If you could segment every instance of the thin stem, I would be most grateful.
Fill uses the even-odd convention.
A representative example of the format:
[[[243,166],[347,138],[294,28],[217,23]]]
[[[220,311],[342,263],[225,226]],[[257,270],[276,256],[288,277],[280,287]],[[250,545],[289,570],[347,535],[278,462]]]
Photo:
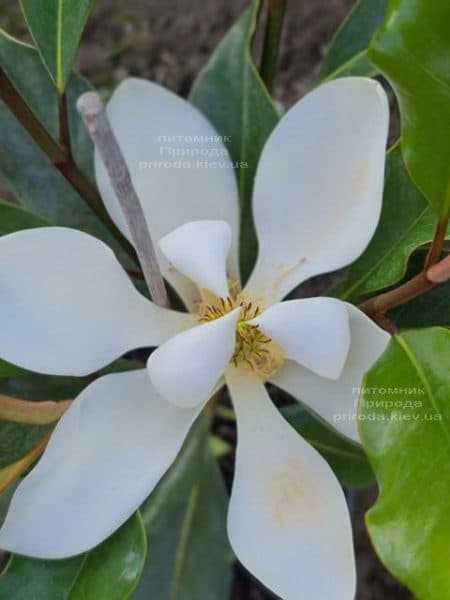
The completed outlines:
[[[12,113],[42,150],[49,158],[54,165],[63,162],[66,158],[64,153],[32,111],[15,88],[3,69],[0,68],[0,97]]]
[[[69,125],[66,92],[58,92],[58,109],[59,131],[59,138],[60,146],[64,153],[67,158],[73,160],[71,146]]]
[[[161,306],[169,306],[167,293],[156,255],[155,249],[142,207],[131,180],[130,174],[110,124],[103,104],[98,94],[94,92],[87,92],[78,97],[77,108],[90,135],[93,142],[101,157],[124,215],[140,261],[146,282],[153,300]]]
[[[448,257],[439,262],[440,255],[443,250],[449,218],[438,222],[434,238],[426,259],[423,271],[405,283],[389,291],[373,297],[362,303],[359,307],[362,311],[371,316],[376,320],[381,323],[384,313],[398,306],[402,305],[427,292],[437,285],[448,280],[450,276],[450,262]]]
[[[449,218],[445,218],[447,219],[440,220],[437,225],[433,241],[427,256],[424,269],[425,271],[438,262],[443,248],[446,236],[447,229],[449,221]]]
[[[287,0],[268,0],[268,11],[261,62],[260,74],[269,92],[272,93],[276,74],[282,30],[286,8]]]
[[[374,297],[362,303],[359,307],[365,313],[371,315],[377,315],[382,314],[391,309],[406,303],[418,296],[432,289],[436,284],[429,280],[425,272],[421,272],[410,280],[394,289]]]
[[[71,156],[68,157],[42,124],[13,85],[4,70],[0,68],[0,98],[8,107],[11,112],[22,125],[28,133],[50,160],[55,167],[75,189],[90,208],[110,231],[128,255],[137,263],[136,251],[116,226],[105,209],[100,195],[78,167]]]
[[[437,284],[441,284],[446,282],[450,280],[450,256],[448,256],[432,266],[427,272],[427,276],[429,280],[433,283]]]

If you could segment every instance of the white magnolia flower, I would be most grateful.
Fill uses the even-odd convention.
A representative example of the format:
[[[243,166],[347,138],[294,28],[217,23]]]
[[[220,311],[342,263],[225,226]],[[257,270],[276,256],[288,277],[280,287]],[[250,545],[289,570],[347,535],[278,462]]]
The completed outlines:
[[[229,539],[239,559],[262,582],[283,598],[348,599],[354,596],[355,574],[350,521],[341,487],[325,460],[290,427],[273,405],[263,385],[268,380],[298,398],[347,437],[357,440],[354,393],[364,373],[385,349],[389,337],[355,307],[329,297],[278,302],[305,279],[345,266],[360,256],[374,232],[380,215],[388,115],[386,96],[377,82],[362,78],[347,78],[324,85],[306,96],[283,117],[264,147],[255,181],[253,207],[259,246],[258,262],[245,288],[240,291],[237,259],[239,211],[235,175],[223,147],[211,126],[195,108],[166,90],[147,82],[129,79],[117,89],[107,109],[142,202],[153,237],[159,241],[162,272],[190,307],[190,315],[157,307],[137,292],[108,247],[83,232],[57,227],[22,231],[0,238],[0,313],[2,317],[0,357],[40,373],[83,376],[99,369],[132,348],[159,345],[143,370],[102,376],[84,390],[58,424],[40,462],[18,487],[0,535],[1,548],[39,558],[62,558],[84,552],[110,535],[140,506],[173,462],[191,425],[213,392],[226,382],[237,414],[238,438],[236,469],[228,516]],[[127,228],[103,166],[96,160],[97,181],[108,211],[127,236]],[[215,169],[195,156],[199,140],[213,141],[221,156]],[[181,150],[183,166],[156,164],[162,160],[174,160],[175,150]]]

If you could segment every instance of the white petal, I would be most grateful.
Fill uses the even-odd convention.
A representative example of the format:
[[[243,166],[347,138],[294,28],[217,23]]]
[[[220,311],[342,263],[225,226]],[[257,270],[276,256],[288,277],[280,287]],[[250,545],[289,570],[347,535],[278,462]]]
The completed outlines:
[[[388,103],[382,87],[375,81],[363,78],[343,78],[324,84],[299,101],[281,120],[265,145],[256,174],[253,203],[255,223],[259,244],[258,261],[247,288],[258,293],[267,293],[273,302],[283,297],[294,287],[312,276],[340,268],[355,260],[367,246],[376,228],[381,210],[386,141],[388,128]]]
[[[240,307],[219,319],[200,325],[173,337],[153,352],[148,361],[148,367],[152,383],[162,396],[174,404],[183,407],[192,407],[205,402],[211,395],[220,377],[223,373],[234,352],[235,344],[235,332],[236,324],[240,314]]]
[[[251,374],[231,368],[226,375],[237,417],[238,427],[238,440],[236,466],[228,517],[228,531],[231,544],[237,556],[247,569],[283,600],[313,599],[322,600],[353,600],[355,591],[355,571],[350,520],[343,492],[334,474],[326,462],[281,416],[272,403],[262,383]]]
[[[156,345],[193,323],[193,317],[158,307],[139,294],[109,248],[99,240],[77,230],[57,227],[48,227],[17,232],[0,238],[0,311],[2,322],[0,340],[0,357],[25,368],[43,373],[66,375],[84,375],[99,369],[129,350],[142,346]]]
[[[217,133],[201,113],[186,101],[167,90],[153,83],[137,79],[126,79],[116,90],[107,106],[108,115],[130,171],[132,180],[143,206],[149,227],[155,242],[168,233],[186,222],[204,219],[224,220],[229,223],[233,232],[233,243],[228,262],[230,276],[238,280],[238,259],[237,248],[239,215],[237,186],[234,171],[225,147]],[[105,204],[112,218],[123,232],[129,237],[124,218],[101,161],[96,154],[96,179]],[[192,284],[171,268],[159,252],[164,275],[187,302],[196,296]]]
[[[349,313],[351,338],[350,348],[347,360],[341,375],[337,381],[332,381],[319,376],[293,362],[286,363],[279,372],[271,378],[271,382],[283,389],[296,398],[300,400],[317,413],[341,433],[355,441],[359,442],[359,436],[357,426],[357,415],[358,403],[363,377],[387,347],[390,336],[353,305],[346,304]]]
[[[227,257],[231,246],[232,234],[229,224],[224,221],[205,221],[188,222],[160,239],[159,245],[164,255],[177,270],[191,279],[202,289],[206,289],[221,297],[228,297],[228,286],[226,270]]]
[[[344,302],[333,298],[319,297],[287,301],[275,304],[251,322],[259,325],[262,332],[281,346],[287,357],[306,367],[321,376],[333,379],[339,378],[347,358],[350,345],[350,332],[348,311]]]
[[[7,518],[0,532],[0,548],[38,558],[63,558],[86,551],[99,543],[115,531],[139,506],[150,493],[174,460],[181,447],[185,437],[199,410],[178,409],[159,397],[150,384],[147,370],[108,375],[97,380],[82,392],[58,424],[43,456],[37,465],[19,486],[13,497]]]

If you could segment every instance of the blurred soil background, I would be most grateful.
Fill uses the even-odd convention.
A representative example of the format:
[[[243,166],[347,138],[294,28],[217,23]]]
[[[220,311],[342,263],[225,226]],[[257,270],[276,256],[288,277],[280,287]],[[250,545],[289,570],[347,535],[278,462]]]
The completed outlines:
[[[97,0],[97,5],[88,22],[77,60],[77,68],[98,88],[106,94],[127,76],[137,76],[151,79],[186,97],[197,73],[205,63],[216,45],[247,4],[247,0],[127,0]],[[274,97],[287,108],[307,92],[316,76],[327,46],[338,26],[353,4],[353,0],[289,0]],[[364,526],[364,514],[376,499],[376,489],[354,493],[352,499],[359,584],[356,600],[408,600],[414,597],[391,577],[381,564],[373,551]],[[267,600],[275,597],[266,591],[238,565],[235,571],[232,600]],[[13,35],[29,41],[17,0],[0,0],[0,26]],[[5,184],[0,179],[0,197],[8,199],[11,195]],[[224,437],[232,438],[236,433],[225,424]],[[225,461],[224,467],[226,479],[230,478],[231,465]]]

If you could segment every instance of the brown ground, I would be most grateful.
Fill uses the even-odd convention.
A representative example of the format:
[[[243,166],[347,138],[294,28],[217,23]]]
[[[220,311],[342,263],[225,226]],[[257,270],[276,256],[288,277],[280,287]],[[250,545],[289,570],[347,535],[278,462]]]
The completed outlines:
[[[170,0],[100,0],[89,22],[77,60],[78,67],[97,87],[109,89],[126,76],[137,75],[157,81],[183,95],[187,94],[195,75],[205,62],[216,44],[246,4],[246,0]],[[289,105],[307,92],[317,72],[326,46],[337,26],[352,4],[352,0],[290,0],[280,61],[280,69],[276,84],[275,95],[284,105]],[[354,522],[359,578],[358,600],[407,600],[413,597],[390,576],[382,566],[371,548],[363,523],[364,512],[374,501],[375,491],[355,494]],[[273,597],[249,577],[241,567],[237,567],[232,596],[233,600],[265,600]],[[24,38],[26,34],[16,0],[0,0],[0,25],[11,33]],[[0,190],[5,197],[4,188],[0,181]]]

